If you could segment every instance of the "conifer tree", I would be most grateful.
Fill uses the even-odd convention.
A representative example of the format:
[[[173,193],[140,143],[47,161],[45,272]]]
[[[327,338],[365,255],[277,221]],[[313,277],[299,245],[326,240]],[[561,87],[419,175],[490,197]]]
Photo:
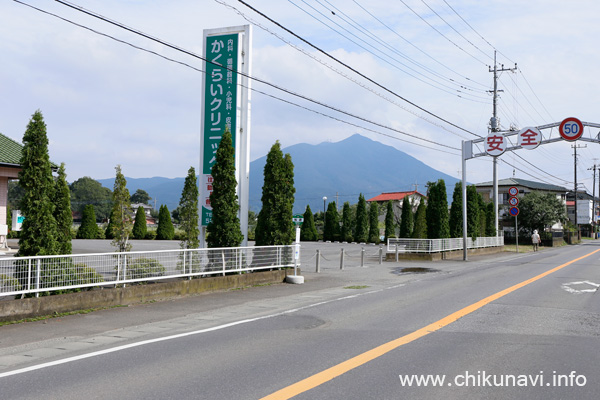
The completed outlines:
[[[78,230],[76,236],[77,239],[96,239],[98,236],[98,227],[96,223],[96,219],[95,215],[94,206],[89,204],[84,207],[82,216],[82,220],[81,225]]]
[[[479,207],[478,194],[474,185],[467,186],[467,235],[474,239],[480,236],[480,227],[479,216],[480,218]]]
[[[386,206],[385,227],[385,239],[394,238],[396,237],[396,228],[394,218],[394,206],[392,201],[388,201]]]
[[[57,224],[53,214],[54,210],[53,200],[55,196],[55,190],[48,150],[48,139],[42,113],[38,110],[33,115],[29,122],[23,137],[23,147],[20,162],[22,169],[19,173],[19,185],[24,189],[24,195],[20,202],[20,206],[23,216],[25,217],[20,234],[18,256],[56,255],[59,251]]]
[[[71,210],[70,193],[69,186],[66,180],[65,164],[62,162],[58,172],[58,177],[55,184],[55,195],[54,202],[55,206],[54,215],[57,225],[58,254],[71,254],[72,250],[72,243],[71,228],[73,223],[73,219]]]
[[[279,141],[277,141],[269,151],[264,169],[264,182],[262,190],[262,208],[258,215],[255,237],[256,245],[262,246],[269,245],[288,245],[294,241],[293,215],[294,193],[295,195],[293,164],[290,154],[283,155]]]
[[[455,238],[459,238],[463,236],[463,224],[462,201],[462,182],[457,182],[454,189],[452,203],[450,209],[449,223],[450,231],[450,237]]]
[[[485,235],[489,237],[495,237],[497,234],[496,230],[495,221],[494,202],[492,201],[486,204],[486,228]]]
[[[369,242],[378,244],[380,241],[379,228],[378,223],[379,225],[378,216],[379,216],[378,205],[376,202],[371,202],[369,209],[369,227],[368,238]]]
[[[180,245],[181,249],[194,249],[199,248],[199,237],[200,233],[198,225],[199,225],[198,206],[198,197],[199,193],[195,170],[193,167],[190,167],[185,181],[179,204],[180,213],[179,211],[180,227],[183,232]]]
[[[315,224],[314,220],[314,216],[309,205],[307,205],[303,218],[304,220],[301,226],[301,241],[315,241],[318,239],[318,235]]]
[[[402,238],[410,238],[412,235],[414,222],[414,218],[412,208],[408,196],[405,196],[403,200],[401,216],[401,221],[399,237]]]
[[[366,201],[362,193],[360,193],[356,213],[356,219],[355,240],[358,242],[366,242],[368,238],[369,228],[368,217],[366,207]]]
[[[414,228],[412,234],[412,238],[421,239],[427,239],[427,234],[426,211],[427,207],[424,201],[420,201],[419,205],[415,214],[415,218]]]
[[[330,202],[328,205],[325,218],[324,240],[334,241],[339,239],[340,234],[339,227],[339,214],[335,202]]]
[[[349,202],[345,202],[343,206],[342,215],[342,220],[341,241],[352,242],[353,238],[352,237],[352,218],[350,206]]]
[[[236,247],[240,245],[244,237],[241,231],[238,215],[239,208],[238,199],[236,192],[237,180],[236,182],[235,171],[234,150],[230,131],[227,128],[223,135],[216,153],[216,161],[212,168],[211,172],[213,179],[213,190],[210,196],[210,201],[212,209],[212,219],[207,228],[207,243],[208,247]]]
[[[110,230],[110,234],[113,238],[111,244],[120,252],[131,251],[131,246],[129,240],[131,236],[133,224],[132,219],[132,212],[130,202],[130,195],[126,185],[126,180],[121,170],[121,165],[115,166],[116,174],[113,190],[113,207],[111,213]]]
[[[172,222],[170,213],[166,205],[161,205],[159,211],[159,221],[157,229],[156,239],[161,240],[172,240],[174,237],[174,227]]]
[[[449,220],[447,198],[447,196],[444,179],[441,179],[436,182],[429,182],[429,186],[428,203],[426,216],[427,226],[427,237],[430,239],[449,238]]]
[[[147,232],[146,217],[144,209],[142,206],[139,206],[136,212],[134,226],[133,224],[132,235],[134,239],[144,239]]]

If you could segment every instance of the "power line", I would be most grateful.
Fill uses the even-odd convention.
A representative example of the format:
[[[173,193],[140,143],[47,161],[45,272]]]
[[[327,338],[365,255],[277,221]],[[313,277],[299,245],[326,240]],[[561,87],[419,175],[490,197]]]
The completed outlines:
[[[451,122],[422,107],[400,95],[365,75],[354,68],[338,59],[300,36],[284,26],[242,0],[237,0],[242,4],[287,32],[311,47],[320,52],[329,58],[342,65],[346,68],[396,97],[397,97],[422,111],[458,129],[477,137],[481,138],[481,136],[474,133]]]
[[[251,18],[235,7],[220,0],[214,0],[218,3],[230,9],[231,9],[251,24],[262,29],[293,48],[344,78],[365,89],[386,101],[419,118],[427,122],[456,136],[464,139],[465,137],[451,130],[447,127],[408,108],[370,87],[347,74],[341,71],[304,49],[296,45],[257,21]]]
[[[183,62],[167,57],[156,52],[106,34],[52,13],[38,8],[18,0],[13,0],[16,2],[57,18],[79,27],[137,49],[160,57],[164,59],[184,66],[195,70],[202,73],[206,73],[203,70]],[[412,134],[399,130],[351,113],[326,104],[292,92],[285,89],[278,88],[287,93],[343,114],[397,133],[438,146],[444,147],[453,150],[461,150],[457,148],[442,144],[438,142],[422,138]],[[438,151],[446,152],[450,154],[456,154],[417,143],[400,139],[400,138],[357,125],[303,106],[281,98],[266,93],[256,89],[252,89],[253,91],[318,114],[343,123],[363,129],[385,136],[419,146]],[[272,84],[249,77],[272,87]]]

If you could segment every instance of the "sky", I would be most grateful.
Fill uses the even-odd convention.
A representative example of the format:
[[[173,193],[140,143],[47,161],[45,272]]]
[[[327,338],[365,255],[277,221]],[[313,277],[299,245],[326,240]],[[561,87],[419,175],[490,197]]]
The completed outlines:
[[[487,136],[492,107],[494,51],[499,69],[515,69],[498,73],[498,115],[503,129],[545,125],[573,116],[585,122],[600,122],[597,107],[599,53],[596,47],[599,30],[600,3],[591,1],[517,0],[268,0],[247,1],[256,11],[235,0],[167,1],[117,0],[77,0],[73,4],[198,55],[202,55],[203,29],[252,24],[252,76],[320,103],[310,102],[254,80],[251,98],[251,161],[265,155],[277,139],[284,147],[299,143],[337,142],[357,133],[399,149],[441,171],[459,178],[462,170],[461,142]],[[69,182],[85,176],[100,179],[113,177],[118,164],[127,177],[184,177],[191,165],[199,170],[203,66],[202,60],[110,24],[55,1],[46,0],[0,1],[0,133],[20,142],[32,113],[41,109],[47,126],[51,161],[65,164]],[[563,141],[528,150],[509,151],[500,157],[498,178],[514,177],[559,185],[571,189],[574,185],[573,143]],[[579,140],[577,177],[580,187],[592,193],[592,166],[600,164],[599,145]],[[481,157],[467,161],[467,181],[476,183],[492,180],[492,157]],[[585,127],[584,138],[597,137],[599,128]],[[255,11],[262,13],[305,40],[301,41]],[[543,131],[544,139],[559,137],[556,129]],[[411,190],[391,184],[390,191]]]

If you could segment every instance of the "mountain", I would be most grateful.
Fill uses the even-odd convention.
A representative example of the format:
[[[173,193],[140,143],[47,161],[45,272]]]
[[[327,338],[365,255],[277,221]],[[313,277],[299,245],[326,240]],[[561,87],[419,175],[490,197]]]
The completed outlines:
[[[290,153],[294,166],[294,178],[296,190],[294,213],[303,213],[308,204],[315,213],[323,208],[323,195],[328,198],[327,202],[335,201],[337,192],[339,204],[348,201],[352,204],[357,203],[360,192],[368,199],[384,192],[402,191],[411,190],[416,182],[419,186],[418,191],[426,193],[425,184],[429,181],[444,179],[450,202],[453,189],[457,179],[430,167],[424,163],[395,148],[356,134],[346,139],[333,143],[326,142],[316,145],[298,144],[282,149],[284,153]],[[156,198],[156,205],[166,204],[171,211],[178,205],[185,178],[127,178],[127,186],[132,195],[138,188],[147,191],[151,197]],[[250,163],[250,181],[249,204],[250,210],[260,211],[263,180],[263,173],[266,155]],[[114,184],[114,178],[98,180],[102,185],[112,189]]]
[[[294,166],[294,179],[296,190],[296,200],[293,212],[303,213],[308,203],[314,213],[323,209],[323,196],[327,196],[327,202],[335,201],[337,192],[340,207],[346,200],[352,204],[357,203],[360,192],[368,199],[384,192],[413,190],[416,182],[420,192],[426,193],[425,183],[444,179],[450,202],[456,179],[432,168],[411,156],[395,148],[356,134],[346,139],[333,143],[325,142],[317,145],[299,144],[284,148],[283,152],[291,155]],[[266,156],[258,159],[251,163],[250,188],[250,209],[259,210],[261,206],[260,199],[262,191],[263,177],[262,173],[266,160]]]

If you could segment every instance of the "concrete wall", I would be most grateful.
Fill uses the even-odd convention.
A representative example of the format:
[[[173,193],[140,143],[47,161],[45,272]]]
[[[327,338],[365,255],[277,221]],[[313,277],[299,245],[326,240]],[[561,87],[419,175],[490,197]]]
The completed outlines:
[[[293,274],[293,269],[257,272],[247,274],[212,277],[188,280],[176,280],[168,282],[142,285],[129,285],[124,288],[118,288],[106,287],[83,292],[13,300],[0,301],[0,322],[12,321],[80,310],[125,305],[131,305],[156,300],[161,300],[211,291],[223,290],[247,287],[259,284],[278,283],[285,281],[286,275]]]

